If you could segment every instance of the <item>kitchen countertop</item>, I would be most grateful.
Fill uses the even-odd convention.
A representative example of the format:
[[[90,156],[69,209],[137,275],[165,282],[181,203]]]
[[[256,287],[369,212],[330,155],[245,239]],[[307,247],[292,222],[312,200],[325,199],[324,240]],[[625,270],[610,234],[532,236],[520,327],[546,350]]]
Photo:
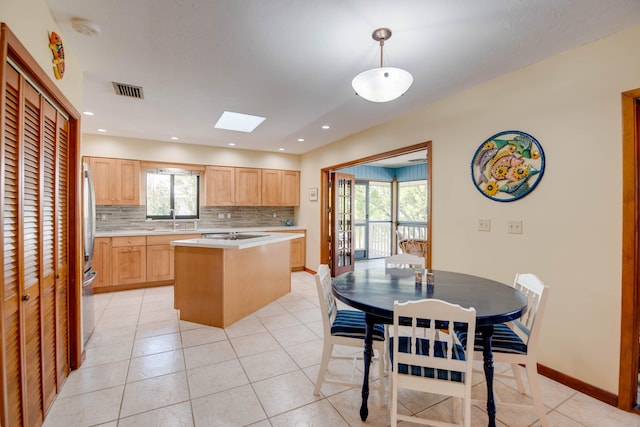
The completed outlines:
[[[295,239],[298,238],[304,237],[304,234],[290,233],[278,233],[274,234],[262,234],[258,237],[247,239],[242,239],[232,240],[226,239],[204,238],[187,239],[183,240],[176,240],[169,243],[173,246],[184,246],[204,248],[223,249],[242,249]],[[256,232],[256,235],[260,234]]]
[[[250,232],[291,231],[301,231],[306,230],[306,227],[296,226],[268,226],[264,227],[248,227],[214,228],[190,229],[179,229],[175,230],[169,229],[151,229],[129,230],[125,230],[101,232],[96,232],[96,237],[140,236],[165,235],[171,235],[213,233],[227,233],[231,232],[244,233]],[[303,234],[297,237],[304,237]]]

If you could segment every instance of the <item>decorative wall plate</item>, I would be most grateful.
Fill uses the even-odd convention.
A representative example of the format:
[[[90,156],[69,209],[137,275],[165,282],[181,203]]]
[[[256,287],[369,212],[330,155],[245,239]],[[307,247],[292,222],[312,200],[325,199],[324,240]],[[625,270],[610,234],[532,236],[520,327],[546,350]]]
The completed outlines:
[[[50,37],[49,48],[51,49],[53,56],[52,62],[53,64],[53,69],[55,77],[59,80],[63,78],[65,69],[64,56],[64,52],[62,40],[60,36],[55,32],[51,32]]]
[[[484,141],[476,151],[471,162],[471,173],[474,184],[480,193],[493,200],[501,202],[508,202],[517,200],[525,196],[534,189],[542,177],[545,166],[545,159],[543,150],[539,143],[532,135],[519,131],[505,131],[496,134]]]

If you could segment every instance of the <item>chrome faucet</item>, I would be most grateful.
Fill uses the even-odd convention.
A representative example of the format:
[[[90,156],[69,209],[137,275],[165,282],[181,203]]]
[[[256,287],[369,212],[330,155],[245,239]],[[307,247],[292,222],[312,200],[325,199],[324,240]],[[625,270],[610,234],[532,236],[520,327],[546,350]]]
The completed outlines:
[[[176,216],[175,209],[170,209],[171,214],[172,218],[173,226],[173,230],[176,230],[176,225],[177,227],[176,220]]]

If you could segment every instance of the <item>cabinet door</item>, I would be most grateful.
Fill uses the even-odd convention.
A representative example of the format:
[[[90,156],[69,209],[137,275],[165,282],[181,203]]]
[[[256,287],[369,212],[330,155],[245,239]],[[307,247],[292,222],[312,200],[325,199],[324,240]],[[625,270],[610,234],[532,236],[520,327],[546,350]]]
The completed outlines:
[[[93,284],[94,287],[105,287],[111,285],[111,238],[102,237],[100,238],[95,238],[94,247],[94,253],[92,263],[93,269],[98,273]]]
[[[114,197],[117,205],[136,205],[140,204],[140,161],[115,159],[114,164],[114,173],[111,179],[115,181],[114,186],[115,190]]]
[[[282,205],[282,170],[262,169],[261,182],[262,191],[261,198],[261,202],[262,206],[278,206]]]
[[[169,280],[173,280],[174,274],[173,249],[168,243],[164,245],[155,245],[147,246],[147,281],[149,282]]]
[[[94,182],[94,188],[97,205],[138,205],[140,201],[140,162],[135,160],[130,160],[90,157],[89,162]]]
[[[122,247],[112,247],[111,253],[112,269],[112,286],[120,285],[141,283],[146,282],[146,246],[124,246]]]
[[[227,167],[207,166],[205,170],[205,205],[210,206],[230,206],[235,205],[235,172],[233,167]]]
[[[300,238],[291,240],[291,267],[292,271],[296,271],[303,270],[305,266],[305,255],[306,247],[305,238]]]
[[[236,203],[239,206],[261,206],[261,194],[262,190],[261,185],[261,169],[249,168],[235,168]]]
[[[300,180],[299,171],[288,171],[284,170],[286,171],[282,171],[282,198],[281,198],[283,206],[300,206]]]
[[[114,205],[115,201],[113,197],[113,192],[111,188],[112,159],[102,158],[95,158],[93,157],[89,159],[89,163],[94,183],[94,187],[96,202],[97,205]]]

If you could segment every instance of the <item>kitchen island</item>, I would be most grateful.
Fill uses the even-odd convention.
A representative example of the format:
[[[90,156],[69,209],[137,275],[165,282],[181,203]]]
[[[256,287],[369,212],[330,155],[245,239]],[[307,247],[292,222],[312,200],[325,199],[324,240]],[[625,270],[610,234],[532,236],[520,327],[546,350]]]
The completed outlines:
[[[222,328],[227,327],[291,291],[290,256],[290,240],[305,236],[303,234],[287,233],[270,234],[262,233],[251,233],[251,237],[241,233],[218,234],[208,237],[172,241],[171,245],[175,248],[175,264],[174,307],[180,311],[180,319]]]

